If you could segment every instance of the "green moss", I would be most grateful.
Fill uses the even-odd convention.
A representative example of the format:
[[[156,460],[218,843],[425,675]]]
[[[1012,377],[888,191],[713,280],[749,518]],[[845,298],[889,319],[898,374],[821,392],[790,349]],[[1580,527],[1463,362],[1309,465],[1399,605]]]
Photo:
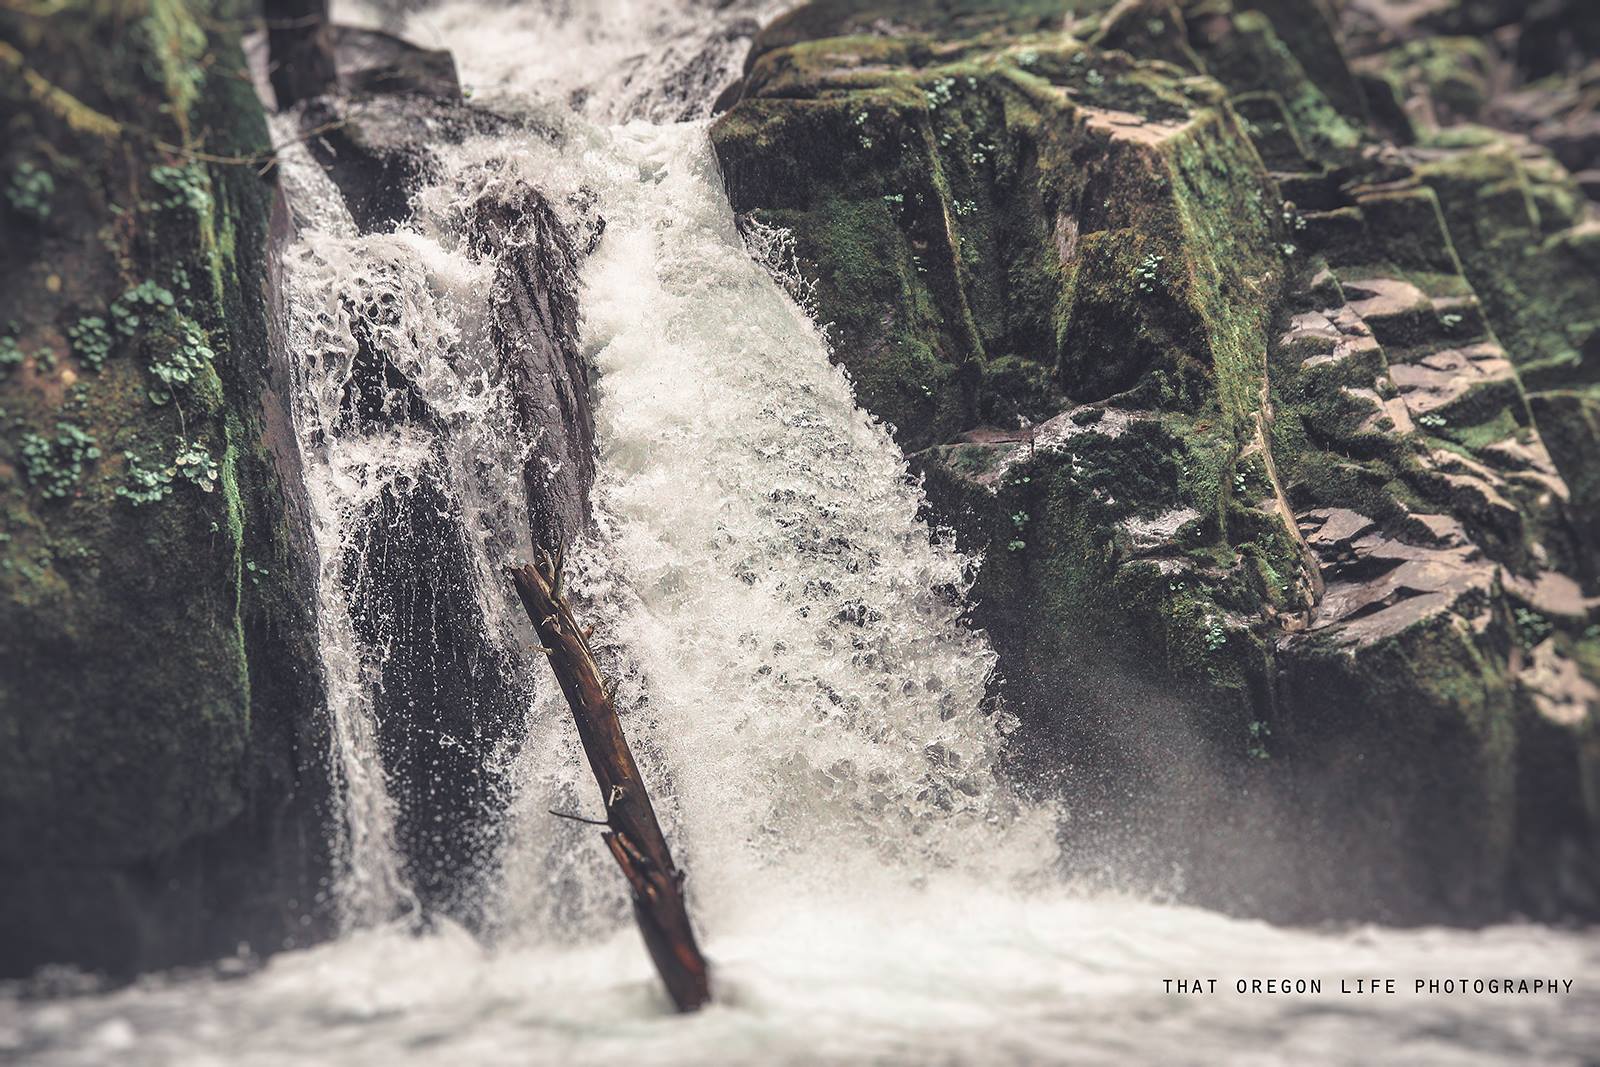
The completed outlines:
[[[1276,99],[1295,139],[1312,157],[1330,161],[1345,159],[1359,144],[1360,133],[1331,103],[1278,34],[1271,19],[1258,12],[1241,12],[1232,20],[1232,31],[1212,39],[1200,50],[1208,72],[1235,94],[1255,94]]]
[[[1483,303],[1487,317],[1531,387],[1546,388],[1593,380],[1596,373],[1584,366],[1583,351],[1600,329],[1600,276],[1582,254],[1582,237],[1564,235],[1546,241],[1536,197],[1527,171],[1508,144],[1495,141],[1479,149],[1453,154],[1419,168],[1420,177],[1437,192],[1466,274]]]
[[[189,5],[182,0],[148,0],[148,14],[136,24],[135,32],[143,36],[146,46],[144,63],[145,73],[164,87],[167,109],[188,140],[190,114],[207,80],[205,59],[210,42]]]
[[[1337,21],[1320,0],[1240,0],[1233,6],[1260,12],[1270,23],[1275,33],[1326,99],[1342,115],[1357,124],[1367,116],[1366,103],[1348,62]]]
[[[14,318],[20,351],[71,350],[79,368],[99,373],[70,385],[74,367],[10,374],[0,381],[0,402],[12,424],[0,451],[0,491],[7,567],[0,567],[0,739],[0,911],[44,930],[51,922],[29,910],[29,878],[68,888],[68,908],[138,910],[145,869],[183,871],[184,892],[220,913],[240,906],[205,881],[220,858],[204,851],[202,840],[226,826],[264,871],[280,847],[274,831],[297,789],[316,789],[316,775],[300,776],[297,738],[314,738],[319,697],[302,546],[294,539],[262,422],[268,358],[263,286],[270,183],[249,166],[196,162],[183,148],[202,144],[210,156],[250,158],[269,148],[264,120],[228,21],[179,0],[152,0],[113,34],[104,9],[69,3],[47,17],[0,13],[3,62],[27,76],[0,80],[10,150],[49,161],[56,182],[49,225],[20,234],[13,215],[0,216],[12,255],[0,269],[0,322]],[[240,561],[259,561],[252,581]]]
[[[1473,120],[1482,111],[1489,98],[1492,62],[1488,45],[1481,39],[1470,37],[1426,37],[1404,43],[1384,54],[1382,61],[1406,91],[1425,93],[1435,106],[1435,113],[1446,123]]]
[[[1014,656],[1013,677],[1049,679],[1111,658],[1132,674],[1154,674],[1198,688],[1222,731],[1242,731],[1271,654],[1250,620],[1296,595],[1299,551],[1280,520],[1255,504],[1275,491],[1265,465],[1237,458],[1256,435],[1269,323],[1286,275],[1283,204],[1221,86],[1176,69],[1069,41],[980,35],[942,56],[917,40],[841,37],[768,50],[753,67],[744,100],[712,128],[735,208],[794,231],[800,265],[815,280],[819,317],[834,324],[836,357],[850,369],[862,404],[891,421],[908,450],[928,446],[929,485],[977,548],[990,547],[976,592],[982,622]],[[1045,451],[1019,445],[1002,483],[993,477],[1000,446],[938,446],[966,428],[1036,423],[1070,403],[1098,400],[1144,414],[1110,434],[1088,415],[1067,442]],[[1177,508],[1202,516],[1185,527],[1181,579],[1135,557],[1128,530]]]

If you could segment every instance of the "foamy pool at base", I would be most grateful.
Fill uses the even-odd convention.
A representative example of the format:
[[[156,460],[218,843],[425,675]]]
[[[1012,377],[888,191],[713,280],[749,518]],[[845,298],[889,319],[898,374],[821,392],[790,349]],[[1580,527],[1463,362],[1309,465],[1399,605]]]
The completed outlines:
[[[318,948],[278,955],[255,973],[234,980],[153,978],[105,995],[0,1002],[0,1054],[43,1064],[683,1064],[1374,1063],[1591,1063],[1600,1045],[1600,941],[1593,934],[1516,925],[1477,931],[1362,928],[1327,934],[1282,929],[1193,909],[1114,898],[1016,894],[953,879],[936,886],[785,899],[782,883],[753,886],[747,906],[705,918],[707,948],[716,969],[717,1003],[696,1017],[672,1015],[631,927],[579,945],[484,948],[459,929],[417,936],[398,929],[369,930]],[[1571,979],[1571,992],[1535,994],[1415,993],[1416,979]],[[1321,980],[1321,994],[1238,994],[1233,984],[1256,978]],[[1216,978],[1215,994],[1168,993],[1164,978]],[[1341,994],[1340,983],[1396,978],[1395,994]]]

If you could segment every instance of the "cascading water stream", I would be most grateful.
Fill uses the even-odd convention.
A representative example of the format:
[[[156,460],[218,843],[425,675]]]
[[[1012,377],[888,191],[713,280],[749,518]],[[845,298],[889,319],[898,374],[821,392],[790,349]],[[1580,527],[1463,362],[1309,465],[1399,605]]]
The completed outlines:
[[[310,272],[301,268],[286,273],[292,312],[289,323],[292,348],[315,356],[296,368],[294,408],[305,468],[318,556],[318,637],[329,707],[334,810],[330,828],[336,877],[333,893],[342,926],[371,923],[414,905],[400,873],[394,842],[394,806],[383,779],[371,693],[375,683],[359,649],[340,571],[349,536],[343,516],[364,506],[363,497],[382,490],[387,478],[398,477],[418,448],[402,440],[368,442],[362,451],[341,447],[323,424],[334,420],[327,403],[349,377],[350,352],[345,353],[341,370],[335,340],[343,313],[337,306],[325,317],[307,306]],[[286,194],[305,214],[301,223],[329,241],[351,241],[357,232],[334,189],[295,138],[292,122],[286,116],[277,120],[274,131],[287,146],[282,171]]]
[[[797,888],[861,865],[994,863],[1008,845],[1004,830],[1017,820],[990,770],[1003,717],[982,710],[992,653],[959,619],[965,562],[917,520],[919,495],[887,433],[856,408],[845,376],[829,363],[825,342],[799,308],[746,252],[726,203],[703,124],[622,127],[585,150],[582,173],[612,222],[584,270],[585,339],[599,372],[600,477],[596,488],[597,534],[578,558],[578,589],[604,643],[614,646],[625,718],[709,913],[773,871]],[[569,778],[578,761],[558,691],[546,686],[518,777],[529,795],[512,860],[531,868],[530,855],[594,854],[544,814],[563,792],[588,799],[593,787]],[[1048,858],[1047,831],[1017,853]],[[542,900],[512,879],[506,891]],[[603,862],[596,876],[617,885]]]
[[[341,908],[353,925],[383,919],[407,903],[390,799],[376,767],[373,666],[385,653],[350,627],[350,569],[358,569],[372,500],[443,457],[476,552],[476,592],[487,631],[510,650],[527,632],[506,610],[501,567],[528,553],[528,528],[516,473],[527,445],[509,432],[508,399],[494,386],[486,298],[493,264],[467,256],[466,224],[482,202],[521,182],[541,189],[555,205],[584,203],[606,226],[582,273],[583,345],[598,374],[599,469],[594,532],[574,549],[575,584],[616,676],[625,721],[708,914],[765,878],[820,886],[861,865],[895,864],[907,875],[962,865],[994,869],[1010,855],[1041,871],[1051,854],[1046,813],[1021,818],[990,769],[1006,717],[983,704],[993,654],[960,620],[968,564],[918,519],[920,495],[888,433],[859,410],[821,335],[774,277],[748,254],[727,204],[704,122],[603,128],[507,93],[492,96],[490,106],[537,121],[449,146],[436,179],[416,196],[413,223],[396,233],[358,234],[307,151],[288,152],[282,164],[295,201],[311,205],[288,263],[291,347],[303,362],[296,417],[310,478],[323,562],[324,658],[334,688],[335,762],[343,780]],[[508,936],[560,936],[621,919],[622,885],[590,835],[550,817],[548,810],[594,808],[593,790],[559,691],[546,682],[528,713],[527,740],[501,773],[517,798],[486,922]],[[428,426],[371,424],[348,413],[362,339],[374,336],[434,417]]]
[[[857,1063],[1215,1062],[1262,1050],[1255,1062],[1289,1062],[1344,1047],[1349,1062],[1573,1062],[1600,1043],[1600,951],[1591,939],[1544,927],[1307,933],[1146,901],[1072,894],[1051,879],[1055,812],[1016,801],[992,768],[1006,716],[983,699],[993,654],[961,621],[967,562],[918,519],[919,493],[889,435],[858,409],[818,330],[735,229],[702,120],[678,122],[744,54],[740,27],[773,13],[760,5],[672,2],[491,6],[460,0],[389,21],[413,41],[454,51],[466,83],[505,121],[436,148],[436,167],[400,231],[362,234],[307,151],[290,148],[282,170],[301,230],[287,260],[292,348],[300,363],[295,415],[316,519],[324,660],[333,715],[342,937],[320,947],[280,954],[244,980],[166,978],[25,1011],[0,1000],[0,1044],[36,1050],[40,1063],[240,1063]],[[499,568],[526,555],[532,534],[523,469],[541,443],[519,427],[492,336],[495,257],[475,251],[469,232],[476,207],[534,186],[578,234],[603,233],[581,266],[582,353],[595,370],[598,460],[593,524],[572,552],[570,582],[618,689],[625,724],[680,862],[717,980],[717,1003],[692,1018],[670,1016],[627,913],[621,880],[592,829],[551,817],[548,808],[595,816],[599,803],[564,702],[535,657]],[[425,934],[388,920],[420,909],[402,831],[404,808],[382,771],[385,641],[361,625],[374,518],[422,484],[464,558],[473,625],[496,671],[528,690],[516,742],[489,746],[484,773],[504,792],[489,865],[471,879],[477,935],[440,916]],[[1342,979],[1444,977],[1444,973],[1575,977],[1580,989],[1566,998],[1338,997]],[[1317,997],[1228,996],[1233,979],[1315,974],[1331,992]],[[377,345],[404,373],[365,398],[382,417],[350,417],[365,350]],[[1165,977],[1217,977],[1221,994],[1183,998],[1165,992]]]

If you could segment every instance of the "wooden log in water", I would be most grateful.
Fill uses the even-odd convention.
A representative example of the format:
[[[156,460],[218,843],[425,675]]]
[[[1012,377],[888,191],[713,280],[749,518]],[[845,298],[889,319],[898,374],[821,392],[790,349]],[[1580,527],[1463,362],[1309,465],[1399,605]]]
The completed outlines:
[[[537,563],[511,568],[510,576],[541,641],[552,668],[572,710],[582,744],[605,803],[607,831],[601,835],[630,885],[635,915],[649,953],[679,1012],[695,1011],[710,1000],[709,968],[697,945],[685,905],[683,891],[684,875],[675,865],[584,631],[579,628],[561,585],[561,560],[539,551]]]

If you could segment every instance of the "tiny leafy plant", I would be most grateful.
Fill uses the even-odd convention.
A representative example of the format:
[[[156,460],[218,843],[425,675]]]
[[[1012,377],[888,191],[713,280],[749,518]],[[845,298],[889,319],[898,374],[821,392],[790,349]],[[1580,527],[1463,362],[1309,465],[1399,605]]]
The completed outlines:
[[[1265,760],[1271,758],[1266,746],[1266,740],[1271,734],[1268,724],[1263,721],[1257,720],[1251,722],[1247,729],[1248,736],[1246,747],[1247,754],[1254,759]]]
[[[1007,549],[1011,552],[1018,552],[1026,548],[1026,542],[1022,539],[1031,516],[1025,511],[1019,510],[1011,514],[1010,519],[1016,535],[1008,542]]]
[[[1221,619],[1214,616],[1208,618],[1207,629],[1202,637],[1207,651],[1214,652],[1220,649],[1226,644],[1227,636]]]
[[[164,391],[151,390],[150,400],[161,405],[173,398],[180,389],[194,383],[216,356],[199,324],[178,309],[176,299],[171,290],[147,279],[123,293],[111,306],[111,325],[115,334],[125,338],[146,335],[145,349],[149,356],[149,370],[166,387]]]
[[[116,495],[137,506],[158,503],[169,497],[180,480],[188,483],[203,492],[210,493],[216,489],[220,476],[218,464],[209,451],[199,442],[188,442],[179,438],[173,461],[169,464],[154,463],[131,452],[123,452],[128,467],[124,484],[116,488]]]
[[[1417,417],[1416,422],[1420,425],[1433,429],[1441,428],[1447,425],[1447,421],[1443,416],[1436,413],[1428,413]]]
[[[1159,269],[1164,259],[1161,255],[1151,253],[1144,256],[1135,272],[1135,277],[1138,290],[1147,293],[1154,292],[1159,279]]]
[[[202,491],[210,493],[216,488],[220,474],[218,465],[209,451],[203,446],[197,443],[181,443],[173,465],[178,475]]]
[[[867,134],[865,127],[869,117],[867,111],[860,111],[855,116],[854,121],[860,146],[864,149],[871,149],[874,143],[873,139]]]
[[[96,371],[100,370],[109,354],[113,343],[106,321],[99,316],[89,315],[81,318],[67,327],[67,335],[73,352],[86,367]]]
[[[1519,606],[1514,610],[1514,617],[1519,643],[1526,649],[1532,649],[1550,635],[1554,628],[1545,616],[1533,609]]]
[[[158,503],[171,495],[174,471],[173,467],[147,466],[145,461],[133,453],[125,451],[123,455],[126,462],[126,477],[124,483],[116,488],[115,493],[118,497],[128,500],[135,506]]]
[[[166,353],[150,362],[150,371],[172,391],[192,383],[214,358],[214,353],[198,324],[185,316],[179,319],[173,343]]]
[[[42,222],[49,218],[56,184],[50,173],[25,161],[18,164],[11,174],[6,191],[7,202],[16,213],[35,222]]]
[[[125,337],[135,336],[142,328],[154,324],[158,317],[170,311],[175,311],[175,298],[171,291],[150,280],[145,280],[125,292],[115,300],[111,309],[112,321],[116,332]]]
[[[186,208],[198,214],[202,214],[210,210],[212,203],[208,178],[199,166],[157,166],[151,172],[152,181],[167,194],[155,205],[161,208],[170,209]]]
[[[30,433],[24,435],[21,442],[21,456],[28,481],[46,498],[61,499],[72,494],[81,476],[85,465],[98,459],[102,455],[93,437],[70,422],[58,422],[53,437]]]
[[[0,337],[0,374],[8,374],[24,362],[25,356],[15,337],[7,335]]]

